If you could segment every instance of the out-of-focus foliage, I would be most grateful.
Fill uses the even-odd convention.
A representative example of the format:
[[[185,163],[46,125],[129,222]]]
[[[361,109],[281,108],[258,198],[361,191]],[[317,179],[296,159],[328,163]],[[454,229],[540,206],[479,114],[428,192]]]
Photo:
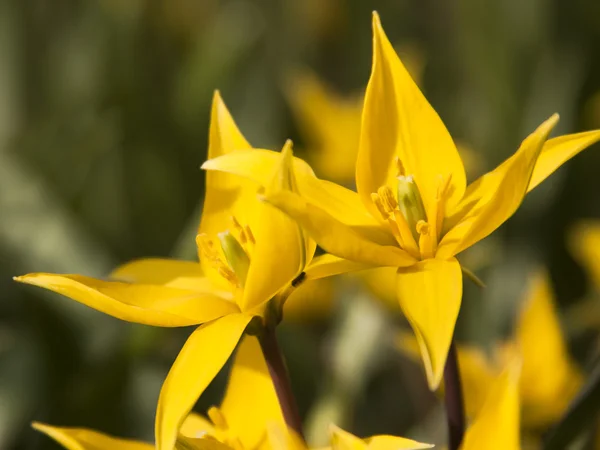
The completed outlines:
[[[121,436],[151,440],[158,394],[166,373],[191,329],[164,330],[120,322],[61,297],[12,283],[11,276],[37,271],[105,276],[118,264],[144,255],[196,259],[195,240],[205,175],[198,168],[206,158],[210,102],[217,87],[252,145],[277,150],[288,136],[294,139],[299,155],[316,162],[314,137],[294,112],[290,91],[295,75],[310,72],[350,105],[364,91],[371,59],[370,12],[376,7],[384,19],[386,31],[402,56],[409,53],[423,64],[420,85],[450,130],[476,160],[470,179],[508,157],[530,130],[556,110],[562,115],[557,134],[600,127],[600,7],[595,0],[564,2],[554,0],[483,2],[472,0],[441,1],[280,0],[58,0],[0,1],[0,356],[0,449],[55,448],[47,439],[29,429],[31,419],[68,426],[86,426]],[[393,346],[397,328],[405,324],[394,303],[371,301],[388,295],[378,279],[352,276],[323,281],[296,293],[281,335],[295,390],[313,442],[323,442],[329,419],[361,436],[387,432],[421,439],[443,432],[440,404],[428,390],[419,366],[397,354]],[[530,195],[518,214],[496,233],[463,256],[488,286],[482,291],[466,282],[464,303],[457,330],[459,341],[491,352],[499,338],[513,336],[527,285],[537,266],[547,266],[568,349],[584,373],[598,357],[598,292],[593,263],[567,249],[567,236],[580,219],[600,217],[599,146],[575,158]],[[200,400],[203,406],[217,403],[225,380],[221,375]],[[338,180],[342,176],[316,164],[318,176]],[[304,294],[313,301],[310,310],[301,306]],[[343,160],[335,169],[353,166]],[[583,249],[593,255],[591,241]],[[390,303],[397,314],[387,314]]]

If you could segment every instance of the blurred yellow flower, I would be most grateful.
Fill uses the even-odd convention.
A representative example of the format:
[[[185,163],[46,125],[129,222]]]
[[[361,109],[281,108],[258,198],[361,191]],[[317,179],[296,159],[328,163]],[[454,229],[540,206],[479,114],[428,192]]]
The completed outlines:
[[[208,174],[204,208],[197,241],[200,263],[162,259],[141,259],[121,266],[112,273],[110,281],[83,276],[37,273],[16,277],[17,281],[46,288],[120,319],[154,326],[173,327],[204,324],[191,334],[174,363],[164,383],[159,400],[156,422],[157,448],[170,449],[175,441],[179,427],[199,396],[225,363],[253,318],[263,325],[277,323],[285,297],[293,290],[292,281],[306,269],[305,278],[314,279],[347,269],[348,262],[329,255],[313,259],[315,242],[306,238],[298,224],[276,208],[258,200],[257,193],[272,195],[283,189],[296,191],[296,183],[290,167],[292,160],[291,143],[288,142],[269,173],[256,183],[229,174],[216,172]],[[209,158],[235,153],[237,149],[251,148],[236,126],[217,92],[214,98],[211,117]]]
[[[301,187],[303,161],[297,159],[293,167],[298,177],[299,193],[283,190],[265,197],[266,201],[280,209],[296,220],[324,250],[335,256],[366,265],[397,268],[397,298],[416,335],[431,389],[436,389],[440,383],[462,298],[462,269],[455,256],[487,236],[515,213],[525,195],[571,157],[600,139],[600,130],[546,139],[559,118],[555,114],[524,140],[518,151],[493,171],[484,175],[467,187],[464,167],[453,141],[440,118],[411,79],[387,38],[376,12],[373,16],[373,67],[364,102],[360,143],[356,166],[357,193],[325,181],[305,183],[309,190]],[[259,180],[272,170],[274,152],[256,150],[224,156],[204,163],[204,168],[229,172]]]
[[[465,345],[458,346],[458,358],[467,416],[474,417],[484,401],[495,377],[499,374],[503,365],[518,353],[522,359],[522,365],[519,392],[523,415],[523,422],[526,427],[535,428],[546,427],[561,417],[581,386],[583,378],[581,371],[568,353],[554,304],[554,299],[547,274],[540,270],[533,278],[527,289],[522,311],[516,326],[515,335],[511,341],[498,344],[489,358],[481,348]],[[418,347],[413,337],[403,332],[398,335],[397,346],[400,351],[413,358],[418,358]]]
[[[210,450],[230,450],[258,449],[266,439],[267,426],[283,426],[284,422],[276,393],[257,339],[252,336],[245,336],[236,352],[225,394],[220,406],[209,408],[207,417],[193,413],[189,415],[180,428],[176,443],[176,448]],[[69,450],[136,450],[155,449],[154,445],[137,441],[115,438],[89,429],[56,427],[34,422],[33,427],[49,436]]]

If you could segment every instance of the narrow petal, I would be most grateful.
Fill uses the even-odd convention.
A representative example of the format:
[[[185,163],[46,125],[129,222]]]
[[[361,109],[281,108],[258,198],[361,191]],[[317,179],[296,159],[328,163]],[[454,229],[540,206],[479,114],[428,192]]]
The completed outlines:
[[[238,436],[244,448],[253,449],[264,439],[267,427],[269,423],[285,424],[279,404],[278,398],[257,338],[253,336],[245,336],[242,341],[236,353],[221,409],[230,430]]]
[[[206,185],[204,202],[199,232],[212,236],[231,228],[232,224],[231,218],[232,216],[242,223],[246,223],[252,212],[252,208],[255,204],[254,200],[258,186],[250,181],[221,172],[207,172],[206,177]],[[239,130],[218,91],[214,94],[211,114],[209,136],[208,158],[215,158],[222,155],[230,154],[236,150],[245,150],[251,147]],[[201,260],[204,272],[209,277],[216,283],[223,283],[222,279],[216,270],[206,261]]]
[[[158,285],[142,284],[100,280],[80,275],[65,275],[42,273],[34,273],[15,278],[16,281],[41,287],[68,297],[85,305],[122,320],[154,326],[173,327],[194,325],[215,319],[224,315],[239,312],[238,308],[234,303],[215,294],[201,293],[194,291]]]
[[[527,190],[529,192],[543,181],[563,164],[570,159],[582,151],[600,140],[600,130],[591,131],[571,134],[549,139],[544,145],[537,161]]]
[[[583,265],[594,284],[595,289],[600,290],[600,221],[592,220],[578,223],[569,233],[569,246],[572,253],[579,263]]]
[[[208,435],[215,436],[215,430],[214,426],[211,421],[204,417],[198,414],[194,413],[190,413],[186,418],[183,423],[179,431],[183,435],[189,437],[198,438]]]
[[[513,215],[520,205],[527,191],[535,165],[543,145],[552,129],[558,121],[558,115],[555,114],[541,125],[530,135],[524,140],[519,149],[505,164],[505,168],[498,172],[494,171],[485,175],[475,182],[483,192],[478,198],[467,198],[468,192],[460,207],[462,216],[454,226],[455,218],[449,217],[447,226],[453,226],[443,238],[438,249],[437,257],[445,258],[459,253],[490,234]]]
[[[520,385],[524,419],[529,425],[541,427],[546,426],[561,417],[582,383],[582,375],[570,357],[561,329],[548,276],[545,272],[540,271],[534,276],[528,291],[525,306],[517,327],[517,342],[522,353],[523,362]],[[541,341],[544,345],[540,346]]]
[[[314,258],[305,270],[306,277],[306,281],[311,280],[315,280],[340,274],[351,272],[359,271],[372,268],[374,266],[366,264],[348,260],[329,254],[324,254]]]
[[[45,434],[64,447],[69,450],[154,450],[154,445],[147,443],[126,439],[118,438],[92,430],[84,428],[77,428],[57,427],[37,422],[33,422],[32,427],[38,431]]]
[[[274,206],[259,201],[251,227],[255,240],[251,256],[250,265],[245,285],[242,306],[243,310],[249,311],[267,301],[299,275],[312,257],[316,248],[316,244],[295,221]],[[271,182],[265,182],[264,194],[269,195],[284,191],[297,192],[298,188],[292,168],[292,155],[291,141],[287,142],[280,156],[280,162],[270,177]]]
[[[367,87],[363,111],[360,143],[356,169],[356,178],[358,191],[365,205],[373,210],[371,195],[381,186],[391,184],[398,171],[395,158],[399,158],[406,175],[413,175],[422,195],[426,210],[430,209],[436,197],[438,176],[451,176],[450,202],[457,202],[463,195],[466,184],[465,172],[460,157],[451,137],[439,116],[428,102],[410,76],[395,52],[382,27],[378,14],[373,13],[373,62],[371,76]]]
[[[223,366],[233,352],[252,316],[243,314],[233,314],[202,325],[191,334],[176,359],[163,385],[159,398],[156,416],[156,442],[158,450],[171,450],[175,443],[179,428],[199,397]]]
[[[388,435],[377,435],[364,439],[364,440],[334,425],[330,425],[331,440],[331,450],[412,450],[432,448],[434,445],[420,443],[409,439]]]
[[[297,180],[299,193],[309,201],[348,225],[378,225],[377,221],[364,207],[358,195],[354,192],[337,184],[316,178],[313,171],[307,163],[295,156],[293,168]],[[253,149],[255,150],[237,152],[233,155],[226,155],[205,162],[201,168],[210,171],[222,171],[245,177],[261,184],[271,176],[279,160],[279,153],[274,151]]]
[[[520,450],[519,392],[518,385],[520,364],[513,362],[503,372],[499,378],[495,380],[485,401],[477,416],[467,431],[460,450]]]
[[[414,331],[419,345],[430,389],[437,389],[442,378],[448,351],[452,338],[462,299],[462,273],[457,259],[445,260],[430,259],[420,262],[411,267],[398,269],[397,292],[401,308]]]
[[[151,258],[147,259],[141,259],[132,261],[120,266],[110,274],[111,279],[132,283],[152,284],[207,293],[213,292],[218,289],[210,279],[202,275],[202,268],[200,264],[196,262],[177,260]]]
[[[377,266],[392,266],[399,267],[413,265],[416,260],[407,253],[399,248],[389,245],[381,245],[359,233],[359,230],[348,226],[339,221],[320,208],[306,201],[298,195],[288,191],[284,191],[264,199],[280,209],[298,222],[324,250],[338,257],[361,263]]]

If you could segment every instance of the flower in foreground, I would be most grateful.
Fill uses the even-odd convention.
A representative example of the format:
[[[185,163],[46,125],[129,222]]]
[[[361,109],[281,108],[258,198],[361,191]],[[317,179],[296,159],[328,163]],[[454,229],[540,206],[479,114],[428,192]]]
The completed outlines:
[[[208,410],[208,418],[194,413],[189,415],[181,427],[175,446],[176,450],[285,450],[289,444],[278,437],[283,436],[306,448],[292,431],[288,432],[280,410],[276,392],[272,382],[257,337],[245,336],[237,350],[225,395],[220,407],[213,407]],[[34,422],[33,427],[46,434],[69,450],[149,450],[154,448],[153,444],[114,437],[90,429],[56,427]],[[332,448],[342,450],[354,450],[361,445],[373,450],[386,450],[392,446],[398,450],[413,450],[431,448],[431,445],[393,436],[375,436],[364,441],[336,427],[332,438]],[[347,442],[353,442],[355,446],[338,445],[339,435]],[[390,444],[385,446],[376,443]]]
[[[111,280],[96,279],[80,275],[37,273],[16,277],[17,281],[46,288],[120,319],[154,326],[173,327],[203,324],[191,334],[174,363],[162,387],[156,417],[156,434],[157,448],[163,450],[172,448],[178,429],[200,394],[224,365],[251,321],[259,328],[266,325],[273,326],[279,319],[282,304],[293,289],[293,281],[305,270],[305,279],[322,277],[345,269],[346,262],[329,255],[313,259],[315,245],[293,220],[275,208],[257,200],[257,192],[267,196],[283,189],[297,190],[290,166],[292,153],[289,142],[277,159],[272,171],[257,183],[224,173],[208,173],[205,201],[197,242],[200,263],[160,259],[145,259],[134,261],[116,269],[111,275]],[[213,100],[209,141],[209,158],[230,154],[235,150],[251,148],[236,126],[217,92]],[[307,167],[302,173],[308,178],[311,169]]]
[[[453,140],[439,117],[412,80],[391,46],[375,13],[373,17],[373,66],[364,101],[359,150],[356,165],[357,193],[322,181],[313,185],[319,189],[297,193],[285,190],[265,197],[266,201],[276,206],[293,218],[330,254],[366,265],[397,267],[397,296],[401,307],[416,334],[430,387],[434,389],[439,386],[462,299],[462,271],[456,255],[486,237],[514,214],[526,194],[538,185],[564,162],[600,139],[600,131],[591,131],[548,139],[548,135],[559,119],[553,115],[524,140],[517,152],[495,169],[467,186],[464,167]],[[256,151],[221,157],[203,164],[205,169],[225,171],[257,179],[270,172],[276,160],[270,151]],[[300,185],[304,176],[297,168],[302,164],[293,164]]]

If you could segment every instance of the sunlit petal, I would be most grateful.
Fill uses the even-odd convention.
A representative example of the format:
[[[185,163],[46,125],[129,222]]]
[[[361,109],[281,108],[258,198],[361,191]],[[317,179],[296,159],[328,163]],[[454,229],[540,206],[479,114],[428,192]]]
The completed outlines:
[[[36,273],[14,278],[16,281],[42,287],[65,296],[111,316],[127,321],[155,326],[172,327],[193,325],[209,321],[227,314],[239,312],[238,307],[232,302],[216,294],[200,293],[195,291],[165,286],[100,280],[80,275]]]
[[[462,296],[462,273],[457,259],[447,260],[437,260],[433,259],[420,262],[411,267],[398,269],[397,291],[400,306],[414,331],[418,341],[429,385],[432,390],[437,389],[442,378],[448,351],[453,337],[454,329],[460,307]]]
[[[348,260],[329,254],[324,254],[314,258],[305,270],[306,277],[306,281],[310,280],[314,280],[339,274],[363,270],[372,268],[374,266],[366,264]]]
[[[400,159],[406,175],[413,175],[421,192],[426,209],[430,211],[436,196],[439,176],[451,176],[450,202],[454,203],[462,197],[466,184],[466,178],[461,159],[449,133],[438,115],[428,102],[410,76],[398,57],[384,32],[378,14],[373,13],[373,61],[371,77],[367,87],[363,111],[360,143],[356,169],[356,178],[358,191],[365,205],[372,209],[371,193],[376,192],[379,187],[390,183],[398,173],[395,157]]]
[[[223,366],[233,352],[252,316],[243,314],[233,314],[202,325],[191,334],[176,359],[162,387],[158,403],[156,418],[156,444],[158,450],[171,450],[175,442],[179,428],[199,397]]]
[[[204,417],[198,414],[194,413],[190,413],[186,418],[183,423],[179,431],[183,435],[189,437],[195,438],[199,438],[204,436],[208,434],[214,436],[215,432],[214,426],[211,421]]]
[[[147,443],[126,439],[118,438],[92,430],[84,428],[77,428],[57,427],[35,422],[31,424],[33,428],[45,434],[64,447],[69,450],[154,450],[154,445]]]
[[[287,191],[266,198],[267,201],[283,211],[299,223],[323,249],[332,254],[342,258],[366,264],[382,266],[394,266],[399,267],[411,265],[415,262],[414,258],[404,251],[391,245],[381,245],[359,234],[358,230],[352,228],[339,221],[320,208],[307,202],[301,197],[291,192]]]
[[[480,240],[486,237],[513,215],[520,205],[527,191],[533,170],[543,145],[552,129],[558,121],[558,115],[555,114],[541,125],[530,135],[524,140],[519,149],[505,164],[505,168],[498,172],[493,171],[485,175],[475,182],[483,193],[476,198],[469,199],[468,194],[461,203],[460,212],[455,214],[463,215],[455,225],[456,218],[450,217],[446,226],[453,226],[443,238],[437,252],[437,256],[443,258],[459,253]]]
[[[149,258],[136,260],[127,263],[120,266],[111,273],[110,277],[115,280],[134,283],[164,285],[170,287],[209,293],[220,289],[208,278],[203,276],[201,265],[197,262],[168,259]]]
[[[247,223],[252,214],[258,185],[247,180],[222,172],[207,172],[205,194],[199,232],[212,236],[231,228],[232,224],[231,217],[234,216],[240,223]],[[230,154],[236,150],[247,150],[251,147],[239,130],[218,91],[214,93],[210,122],[208,158],[213,158],[223,155]],[[221,283],[225,287],[223,279],[211,265],[201,259],[204,273],[217,284]]]

